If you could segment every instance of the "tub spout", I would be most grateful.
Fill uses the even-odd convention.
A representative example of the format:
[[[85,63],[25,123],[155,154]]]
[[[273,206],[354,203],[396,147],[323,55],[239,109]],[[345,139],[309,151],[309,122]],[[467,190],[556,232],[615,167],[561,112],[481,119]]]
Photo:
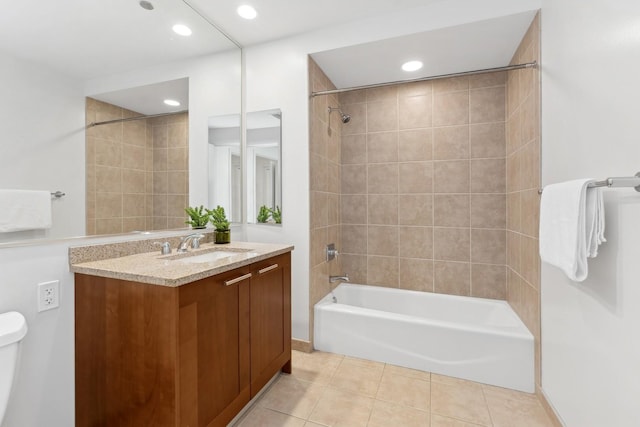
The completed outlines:
[[[349,275],[345,273],[343,276],[329,276],[329,281],[330,283],[334,283],[340,281],[349,282],[350,280],[348,276]]]

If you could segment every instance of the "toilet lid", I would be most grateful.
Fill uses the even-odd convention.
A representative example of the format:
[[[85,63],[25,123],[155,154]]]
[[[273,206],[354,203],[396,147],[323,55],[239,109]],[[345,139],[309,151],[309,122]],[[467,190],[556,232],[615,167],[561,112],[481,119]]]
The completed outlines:
[[[0,347],[14,343],[21,340],[27,334],[27,327],[26,320],[22,314],[14,311],[0,314]]]

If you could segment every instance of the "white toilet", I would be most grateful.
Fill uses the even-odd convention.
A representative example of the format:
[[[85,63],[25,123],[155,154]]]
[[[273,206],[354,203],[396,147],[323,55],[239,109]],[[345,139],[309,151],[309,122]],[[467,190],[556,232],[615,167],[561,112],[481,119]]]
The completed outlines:
[[[2,422],[7,407],[19,357],[19,345],[21,341],[27,333],[27,326],[26,321],[23,315],[17,312],[8,312],[0,315],[0,426]]]

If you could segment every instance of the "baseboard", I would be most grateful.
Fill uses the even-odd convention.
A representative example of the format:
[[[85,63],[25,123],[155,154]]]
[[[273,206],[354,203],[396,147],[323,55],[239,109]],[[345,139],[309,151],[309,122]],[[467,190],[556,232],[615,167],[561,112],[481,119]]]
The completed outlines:
[[[303,340],[292,338],[291,343],[291,349],[294,350],[309,353],[313,352],[313,346],[311,342]]]
[[[538,398],[549,417],[555,427],[565,427],[565,424],[561,423],[561,419],[553,407],[549,402],[544,392],[540,386],[536,384],[536,394]]]

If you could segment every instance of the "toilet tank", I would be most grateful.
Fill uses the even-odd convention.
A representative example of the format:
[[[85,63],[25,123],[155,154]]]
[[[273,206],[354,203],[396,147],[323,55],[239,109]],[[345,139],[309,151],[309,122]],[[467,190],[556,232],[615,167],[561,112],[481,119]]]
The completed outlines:
[[[26,321],[23,315],[17,312],[7,312],[0,315],[0,426],[2,422],[7,407],[16,370],[18,364],[19,352],[19,343],[23,339],[27,332],[27,326]]]

